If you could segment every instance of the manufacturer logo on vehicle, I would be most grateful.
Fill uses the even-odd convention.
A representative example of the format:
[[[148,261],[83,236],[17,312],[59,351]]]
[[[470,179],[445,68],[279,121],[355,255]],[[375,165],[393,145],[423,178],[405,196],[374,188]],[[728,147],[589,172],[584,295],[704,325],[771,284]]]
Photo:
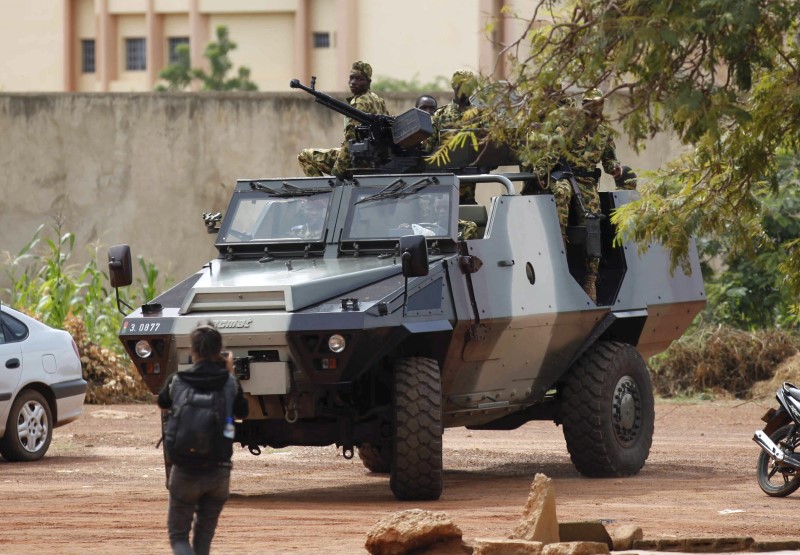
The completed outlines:
[[[246,328],[250,327],[253,319],[232,319],[230,320],[214,320],[213,322],[215,326],[219,329],[226,328]]]

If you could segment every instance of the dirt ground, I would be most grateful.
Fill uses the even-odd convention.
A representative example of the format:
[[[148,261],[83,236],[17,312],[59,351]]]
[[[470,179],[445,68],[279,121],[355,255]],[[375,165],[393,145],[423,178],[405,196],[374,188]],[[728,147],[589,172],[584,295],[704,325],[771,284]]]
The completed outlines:
[[[267,450],[258,458],[237,447],[231,497],[222,515],[213,547],[216,553],[235,554],[288,553],[364,553],[365,534],[377,520],[395,511],[418,508],[447,512],[463,530],[465,539],[480,537],[505,537],[515,528],[536,473],[544,473],[555,481],[559,521],[602,519],[608,527],[630,523],[642,527],[646,539],[750,535],[758,541],[793,538],[796,531],[794,520],[786,518],[800,509],[800,493],[781,500],[765,496],[757,486],[754,468],[759,449],[750,439],[770,402],[715,401],[684,403],[657,401],[655,438],[648,463],[639,475],[624,479],[586,479],[571,466],[561,430],[550,423],[531,423],[511,432],[470,431],[462,428],[445,430],[444,493],[438,502],[408,503],[395,501],[389,489],[387,476],[368,473],[357,457],[346,461],[334,447]],[[155,446],[159,436],[159,416],[154,405],[87,406],[80,420],[57,429],[49,453],[41,462],[30,464],[8,463],[1,459],[0,553],[147,554],[170,552],[165,527],[167,501],[161,453]]]

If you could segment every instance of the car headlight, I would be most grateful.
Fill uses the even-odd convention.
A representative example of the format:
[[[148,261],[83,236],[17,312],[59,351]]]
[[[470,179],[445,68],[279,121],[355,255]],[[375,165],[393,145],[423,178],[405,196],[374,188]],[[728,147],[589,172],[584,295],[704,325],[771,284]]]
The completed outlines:
[[[153,350],[151,344],[146,340],[139,340],[135,345],[135,351],[137,355],[141,358],[148,358],[152,354]]]
[[[328,347],[332,353],[340,353],[344,350],[346,346],[346,342],[344,336],[337,334],[335,334],[329,337],[328,343]]]

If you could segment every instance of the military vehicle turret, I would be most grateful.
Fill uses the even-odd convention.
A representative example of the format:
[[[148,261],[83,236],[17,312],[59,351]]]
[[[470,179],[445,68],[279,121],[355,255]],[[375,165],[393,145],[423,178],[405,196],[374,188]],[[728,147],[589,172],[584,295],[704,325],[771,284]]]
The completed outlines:
[[[157,393],[171,373],[191,367],[189,334],[198,323],[210,320],[221,330],[250,406],[250,417],[236,424],[236,441],[256,455],[265,447],[340,445],[346,459],[357,453],[368,470],[390,474],[390,490],[401,500],[437,500],[443,489],[442,433],[445,427],[510,430],[534,419],[561,424],[571,458],[579,472],[588,476],[624,476],[638,473],[648,457],[654,426],[653,392],[645,359],[661,351],[682,334],[706,301],[696,250],[691,249],[688,272],[670,269],[669,254],[657,244],[641,255],[634,243],[613,244],[614,231],[608,217],[600,220],[601,261],[596,304],[581,288],[585,244],[573,239],[565,249],[552,194],[519,195],[515,183],[532,178],[529,174],[461,174],[430,170],[416,173],[358,175],[347,181],[323,178],[239,179],[225,214],[205,214],[205,225],[215,234],[218,256],[196,273],[126,316],[119,337],[150,390]],[[131,284],[130,248],[123,244],[109,250],[110,275],[114,287]],[[466,183],[502,191],[487,205],[458,206],[459,186]],[[635,190],[600,193],[604,215],[634,198]],[[458,237],[458,219],[475,221],[479,236],[465,241]]]

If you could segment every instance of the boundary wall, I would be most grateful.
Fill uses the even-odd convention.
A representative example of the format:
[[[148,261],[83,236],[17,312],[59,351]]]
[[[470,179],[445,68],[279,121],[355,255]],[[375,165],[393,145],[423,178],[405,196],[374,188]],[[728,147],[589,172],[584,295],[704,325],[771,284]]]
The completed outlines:
[[[216,254],[213,236],[206,233],[201,216],[203,212],[224,212],[236,179],[302,176],[296,157],[301,148],[339,146],[342,136],[343,116],[316,104],[308,94],[288,93],[103,93],[0,94],[0,198],[2,221],[0,228],[0,267],[7,269],[8,259],[27,244],[40,224],[55,225],[77,235],[71,262],[82,265],[97,249],[98,264],[104,269],[108,246],[129,243],[135,256],[140,255],[156,264],[162,275],[178,280],[198,270]],[[678,145],[668,138],[657,138],[644,154],[635,156],[622,139],[616,140],[621,161],[637,170],[655,168],[677,155]],[[390,113],[401,113],[412,106],[418,94],[384,94]],[[478,191],[478,201],[487,201],[492,191]],[[5,270],[0,273],[0,288],[9,286]],[[602,188],[614,185],[608,176],[603,176]],[[134,259],[134,276],[141,275]],[[449,101],[448,95],[442,95],[439,104]]]

